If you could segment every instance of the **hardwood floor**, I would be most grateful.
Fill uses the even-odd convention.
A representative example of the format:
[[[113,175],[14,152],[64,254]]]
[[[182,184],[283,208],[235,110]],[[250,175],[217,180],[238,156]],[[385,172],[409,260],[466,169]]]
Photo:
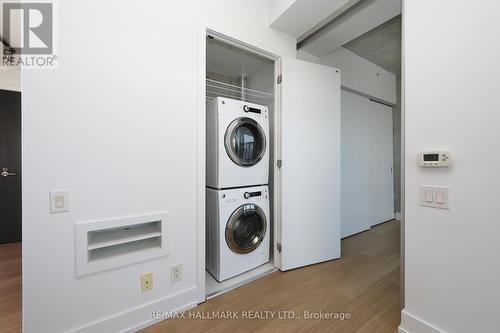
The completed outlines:
[[[21,331],[21,273],[21,243],[16,243],[14,244],[4,244],[0,245],[0,332],[4,333],[19,332]]]
[[[399,222],[393,221],[377,226],[366,232],[342,240],[342,259],[310,266],[286,272],[277,272],[251,283],[212,299],[185,314],[193,316],[209,315],[214,311],[234,311],[241,318],[244,313],[271,317],[270,313],[265,314],[261,311],[275,311],[273,320],[258,319],[173,319],[164,321],[141,332],[147,333],[170,332],[229,332],[233,333],[256,332],[343,332],[391,333],[396,332],[400,321],[399,256]],[[0,245],[0,333],[21,332],[21,244]],[[349,313],[351,318],[347,320],[322,319],[318,320],[304,320],[304,311],[330,313]],[[301,316],[301,319],[278,319],[279,311],[293,311],[294,316]]]
[[[233,333],[246,332],[343,332],[392,333],[397,331],[400,320],[400,274],[399,270],[400,250],[400,230],[398,221],[391,221],[377,226],[366,232],[342,240],[342,259],[310,266],[286,272],[278,272],[209,300],[196,308],[185,313],[186,319],[170,319],[141,331],[145,333],[172,332],[229,332]],[[278,319],[278,313],[274,314],[274,320],[255,319],[197,319],[188,317],[206,316],[211,315],[213,311],[236,311],[236,315],[240,318],[245,314],[258,314],[254,311],[292,311],[299,319]],[[349,313],[351,318],[347,320],[336,320],[330,319],[308,320],[304,319],[304,311],[336,313]]]

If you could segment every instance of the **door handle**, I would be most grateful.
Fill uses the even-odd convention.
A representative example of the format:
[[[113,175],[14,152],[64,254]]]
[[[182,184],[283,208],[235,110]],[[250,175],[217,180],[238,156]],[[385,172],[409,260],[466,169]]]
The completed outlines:
[[[0,174],[1,176],[6,177],[11,176],[15,176],[16,174],[17,173],[9,172],[8,173],[8,168],[2,168],[2,172]]]

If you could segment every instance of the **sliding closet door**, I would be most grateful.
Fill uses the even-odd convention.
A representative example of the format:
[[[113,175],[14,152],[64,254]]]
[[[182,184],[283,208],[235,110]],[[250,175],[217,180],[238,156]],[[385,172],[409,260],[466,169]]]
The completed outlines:
[[[372,222],[370,218],[371,194],[371,170],[370,166],[371,154],[370,150],[371,134],[371,118],[369,100],[363,97],[348,92],[342,91],[341,122],[342,145],[341,154],[341,197],[342,205],[341,234],[342,238],[361,232],[370,228]]]
[[[372,188],[371,192],[372,200],[371,209],[372,221],[372,225],[378,224],[394,218],[394,191],[393,168],[393,128],[392,117],[393,111],[391,107],[375,102],[369,101],[371,116],[371,170]]]
[[[341,159],[341,236],[344,238],[368,229],[372,226],[394,218],[394,194],[392,169],[393,165],[393,141],[392,108],[369,100],[370,99],[343,90],[342,94],[341,125],[342,140]]]

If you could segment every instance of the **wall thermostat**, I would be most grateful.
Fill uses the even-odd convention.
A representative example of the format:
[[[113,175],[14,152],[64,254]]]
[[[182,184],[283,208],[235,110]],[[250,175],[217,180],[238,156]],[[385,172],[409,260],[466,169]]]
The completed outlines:
[[[417,165],[420,167],[432,167],[436,168],[443,167],[449,167],[453,160],[452,154],[447,151],[430,151],[428,152],[423,152],[418,154],[417,161]]]

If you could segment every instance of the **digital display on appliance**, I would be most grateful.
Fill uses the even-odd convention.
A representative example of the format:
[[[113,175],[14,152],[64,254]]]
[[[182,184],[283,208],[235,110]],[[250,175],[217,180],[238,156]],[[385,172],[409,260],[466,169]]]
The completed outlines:
[[[435,162],[439,161],[439,154],[424,154],[423,156],[423,160],[426,162]]]
[[[258,108],[250,107],[247,105],[243,106],[243,108],[244,112],[249,112],[253,113],[262,114],[262,110]]]

